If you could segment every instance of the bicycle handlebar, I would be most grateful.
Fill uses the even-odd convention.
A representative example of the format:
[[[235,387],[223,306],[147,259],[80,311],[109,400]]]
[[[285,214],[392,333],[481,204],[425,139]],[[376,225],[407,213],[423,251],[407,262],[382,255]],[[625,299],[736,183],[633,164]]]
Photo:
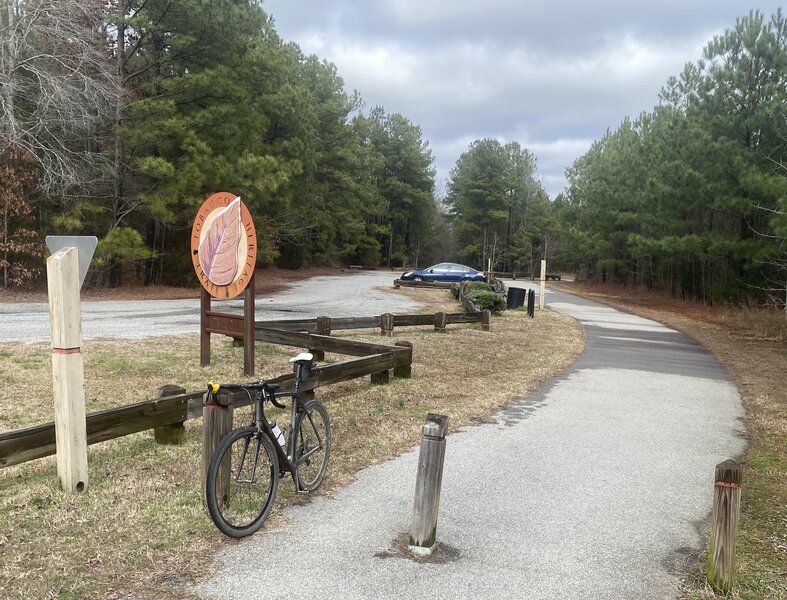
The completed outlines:
[[[228,384],[223,384],[212,382],[208,382],[208,394],[214,397],[215,403],[226,408],[229,404],[218,400],[218,392],[222,389],[229,391],[239,391],[237,390],[263,392],[263,396],[271,402],[275,406],[282,409],[286,406],[276,401],[276,397],[290,396],[294,395],[292,391],[276,392],[280,384],[272,384],[265,380],[260,380],[252,383]]]

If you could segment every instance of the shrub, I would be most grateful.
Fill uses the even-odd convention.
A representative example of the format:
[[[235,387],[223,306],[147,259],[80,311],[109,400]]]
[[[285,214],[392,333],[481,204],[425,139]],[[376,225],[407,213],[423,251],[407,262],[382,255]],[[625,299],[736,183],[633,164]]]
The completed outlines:
[[[470,282],[467,287],[467,293],[470,294],[471,292],[482,291],[493,291],[492,288],[488,283],[479,281]]]
[[[468,293],[466,296],[478,304],[481,305],[482,309],[487,309],[493,312],[498,313],[506,308],[505,300],[498,294],[491,291],[481,290],[476,292]]]

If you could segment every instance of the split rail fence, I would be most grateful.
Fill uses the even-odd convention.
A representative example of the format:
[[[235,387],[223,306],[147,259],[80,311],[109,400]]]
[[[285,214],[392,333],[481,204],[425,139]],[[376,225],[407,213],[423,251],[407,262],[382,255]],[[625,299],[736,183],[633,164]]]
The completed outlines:
[[[481,322],[485,329],[489,328],[489,315],[484,313],[437,313],[421,315],[397,315],[385,314],[373,317],[339,318],[321,317],[317,319],[282,321],[260,321],[255,324],[254,339],[258,341],[310,349],[318,359],[324,357],[325,352],[348,355],[352,358],[313,369],[309,378],[300,387],[305,391],[369,375],[373,383],[387,383],[392,370],[394,377],[410,377],[413,345],[401,340],[392,346],[331,337],[330,331],[380,327],[382,335],[391,335],[394,327],[434,325],[436,330],[445,330],[446,324]],[[165,386],[162,397],[126,406],[91,413],[86,416],[88,445],[151,429],[155,430],[157,440],[179,440],[181,436],[169,434],[184,427],[184,421],[203,416],[203,390],[188,392],[174,386]],[[27,428],[0,433],[0,469],[55,454],[55,427],[53,421]],[[284,387],[294,386],[294,374],[286,374],[268,380]],[[241,407],[249,403],[246,394],[235,394],[234,407]],[[234,315],[222,314],[221,318],[243,327],[243,316],[237,324]],[[171,389],[180,389],[182,393],[171,394]]]

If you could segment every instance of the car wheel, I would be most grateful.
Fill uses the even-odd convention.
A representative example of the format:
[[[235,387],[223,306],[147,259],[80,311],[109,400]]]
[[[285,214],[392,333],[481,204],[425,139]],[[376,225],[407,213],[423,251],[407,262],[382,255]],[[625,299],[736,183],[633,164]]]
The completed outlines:
[[[424,280],[420,277],[414,277],[413,280],[419,282],[423,281]]]

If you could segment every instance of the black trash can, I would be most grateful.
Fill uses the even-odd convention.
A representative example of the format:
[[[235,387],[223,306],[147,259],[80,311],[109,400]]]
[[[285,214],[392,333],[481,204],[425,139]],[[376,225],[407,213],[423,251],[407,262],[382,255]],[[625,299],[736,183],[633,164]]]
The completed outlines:
[[[525,295],[527,290],[520,288],[509,287],[507,294],[507,309],[513,309],[518,308],[523,306],[525,301]]]

